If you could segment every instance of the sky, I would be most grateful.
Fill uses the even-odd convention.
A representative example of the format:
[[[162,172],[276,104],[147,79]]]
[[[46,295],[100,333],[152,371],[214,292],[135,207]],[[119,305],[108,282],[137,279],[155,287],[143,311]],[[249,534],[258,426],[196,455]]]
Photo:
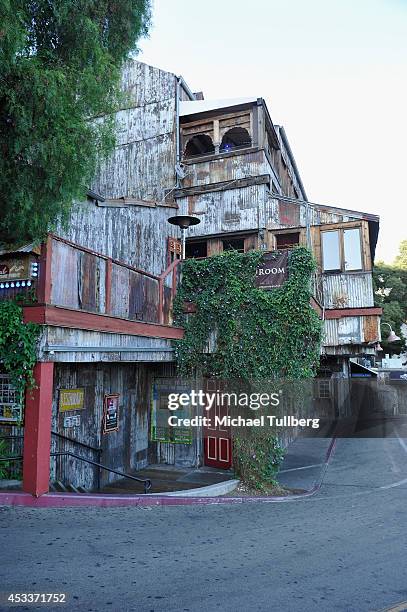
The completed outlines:
[[[206,99],[254,96],[265,99],[274,123],[285,127],[308,197],[310,201],[378,214],[381,219],[376,259],[391,263],[397,253],[399,243],[407,237],[407,119],[407,0],[153,0],[153,24],[148,38],[140,41],[139,60],[183,76],[193,91],[203,91]]]

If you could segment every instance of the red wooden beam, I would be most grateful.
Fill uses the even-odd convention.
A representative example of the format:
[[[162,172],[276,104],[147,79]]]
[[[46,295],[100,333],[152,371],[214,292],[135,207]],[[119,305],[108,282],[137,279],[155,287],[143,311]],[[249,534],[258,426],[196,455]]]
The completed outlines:
[[[96,331],[134,335],[167,339],[181,339],[185,332],[182,328],[156,323],[148,323],[129,320],[102,314],[98,314],[92,313],[49,305],[37,305],[24,307],[24,322],[30,321],[47,325]]]
[[[24,420],[23,486],[23,491],[37,497],[49,492],[50,462],[51,428],[53,384],[53,370],[54,364],[50,362],[38,362],[33,370],[37,388],[27,392],[26,396]]]
[[[363,308],[355,308],[333,309],[325,309],[325,319],[336,319],[345,317],[356,316],[381,316],[383,312],[383,309],[379,307],[367,307]]]

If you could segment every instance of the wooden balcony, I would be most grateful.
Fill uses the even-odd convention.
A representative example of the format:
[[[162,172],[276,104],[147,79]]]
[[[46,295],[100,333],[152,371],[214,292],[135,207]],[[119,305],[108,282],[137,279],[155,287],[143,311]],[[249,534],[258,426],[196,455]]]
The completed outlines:
[[[38,277],[9,281],[0,294],[0,299],[12,299],[18,294],[32,303],[25,305],[25,320],[57,326],[169,338],[182,337],[183,329],[172,327],[172,308],[180,273],[179,261],[174,261],[159,277],[81,246],[54,235],[49,235],[47,241],[42,246],[39,255],[32,251],[28,254],[18,254],[22,262],[27,259],[38,263]]]

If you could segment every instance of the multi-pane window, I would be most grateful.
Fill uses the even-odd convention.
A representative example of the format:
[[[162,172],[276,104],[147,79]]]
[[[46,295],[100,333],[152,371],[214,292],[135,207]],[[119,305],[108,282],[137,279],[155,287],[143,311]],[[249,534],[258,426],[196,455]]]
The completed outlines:
[[[343,228],[332,230],[321,231],[322,247],[322,262],[324,271],[351,271],[363,269],[361,239],[361,231],[359,227],[354,228]]]

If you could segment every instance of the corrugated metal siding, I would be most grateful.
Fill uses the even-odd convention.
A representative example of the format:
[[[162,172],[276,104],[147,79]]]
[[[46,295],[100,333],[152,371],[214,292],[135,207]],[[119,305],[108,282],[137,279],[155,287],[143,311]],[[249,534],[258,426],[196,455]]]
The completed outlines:
[[[166,189],[172,189],[175,184],[174,166],[175,162],[175,148],[174,135],[173,132],[127,144],[117,148],[109,160],[103,163],[97,176],[92,183],[92,189],[107,198],[133,197],[148,200],[155,200],[160,201],[164,199]]]
[[[41,337],[39,355],[40,360],[59,362],[98,362],[113,361],[172,362],[174,358],[171,341],[163,339],[75,329],[45,326]]]
[[[270,167],[265,156],[264,151],[257,151],[228,156],[228,157],[198,162],[193,164],[189,162],[186,167],[187,175],[183,183],[183,187],[187,187],[220,182],[267,174],[270,174]]]
[[[325,346],[337,347],[339,345],[359,345],[365,343],[364,326],[364,319],[367,317],[359,316],[353,316],[351,317],[345,317],[338,319],[329,319],[324,321],[323,344]]]
[[[117,112],[117,146],[110,159],[101,164],[100,170],[92,183],[92,189],[107,198],[133,197],[143,200],[163,201],[167,190],[171,190],[175,185],[176,142],[175,135],[175,110],[176,78],[174,74],[134,61],[128,61],[124,67],[122,79],[123,89],[126,95],[126,107]],[[167,222],[167,218],[174,215],[174,209],[161,207],[99,208],[88,202],[74,205],[68,228],[58,227],[58,234],[72,241],[149,272],[159,274],[166,268],[166,238],[177,233]]]
[[[268,198],[266,185],[253,185],[247,187],[214,192],[201,195],[184,197],[177,200],[180,210],[180,214],[195,214],[199,212],[201,223],[188,230],[188,236],[198,236],[251,229],[265,226],[265,218],[271,217],[271,210],[272,206],[270,198]]]
[[[358,273],[332,274],[323,274],[322,278],[324,306],[327,308],[345,308],[368,307],[374,306],[373,287],[372,276],[371,272],[362,272]]]
[[[154,208],[129,206],[125,208],[118,208],[98,207],[89,202],[78,205],[72,210],[69,227],[64,230],[60,229],[57,234],[80,245],[94,250],[138,268],[157,275],[161,274],[167,267],[167,258],[166,247],[168,236],[177,236],[177,229],[170,225],[166,220],[176,212],[173,208],[161,207]]]
[[[102,164],[99,171],[92,184],[92,189],[108,198],[133,197],[162,201],[166,189],[171,189],[175,183],[175,167],[176,159],[175,144],[176,82],[175,75],[135,61],[130,61],[125,66],[122,77],[122,85],[126,95],[127,108],[118,111],[116,115],[117,123],[117,146],[111,158]]]
[[[136,107],[170,98],[175,97],[176,78],[174,74],[134,60],[130,60],[124,64],[122,72],[122,88],[126,96],[127,105]]]

